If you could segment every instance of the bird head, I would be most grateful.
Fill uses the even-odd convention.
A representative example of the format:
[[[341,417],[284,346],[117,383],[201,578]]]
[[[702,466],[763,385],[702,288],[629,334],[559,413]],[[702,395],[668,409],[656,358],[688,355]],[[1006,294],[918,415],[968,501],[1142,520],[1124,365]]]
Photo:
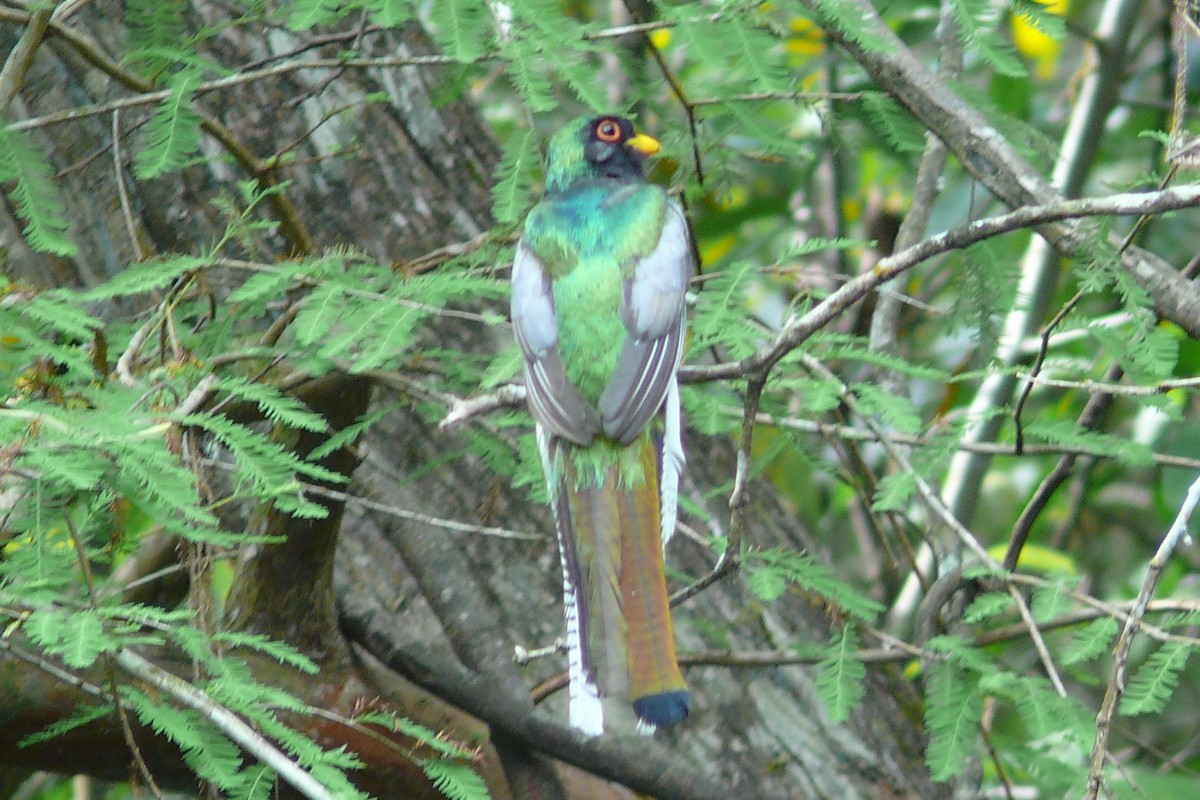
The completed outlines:
[[[578,119],[568,125],[551,139],[547,152],[546,187],[548,192],[561,191],[578,180],[597,179],[611,179],[621,181],[639,181],[645,179],[645,159],[661,150],[660,142],[648,135],[637,133],[628,119],[612,114]]]

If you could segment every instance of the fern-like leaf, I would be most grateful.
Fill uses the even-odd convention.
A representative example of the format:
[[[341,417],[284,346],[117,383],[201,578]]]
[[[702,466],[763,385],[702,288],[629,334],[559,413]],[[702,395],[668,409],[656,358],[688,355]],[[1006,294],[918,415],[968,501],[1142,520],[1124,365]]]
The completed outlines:
[[[237,376],[229,376],[221,379],[219,389],[234,397],[255,403],[269,420],[295,428],[315,432],[325,432],[329,427],[324,418],[308,409],[301,401],[267,384],[253,381]]]
[[[1061,662],[1065,667],[1093,659],[1107,651],[1118,630],[1118,625],[1116,620],[1110,617],[1102,617],[1093,621],[1076,635],[1068,648],[1061,657]]]
[[[191,68],[174,74],[168,83],[170,94],[160,103],[147,128],[145,145],[135,158],[134,173],[139,179],[148,179],[183,167],[199,149],[201,119],[193,106],[193,92],[199,81],[199,73]]]
[[[26,223],[24,234],[29,246],[36,250],[63,256],[74,256],[78,250],[67,234],[70,227],[57,186],[53,182],[53,171],[41,150],[34,146],[24,133],[0,125],[0,182],[16,181],[10,193],[15,203],[17,216]]]
[[[135,65],[139,73],[148,77],[152,77],[177,64],[191,62],[195,54],[180,44],[188,42],[182,0],[127,0],[125,4],[125,23],[128,36],[125,60]]]
[[[1014,605],[1014,600],[1012,596],[1006,593],[998,592],[991,592],[982,595],[975,599],[967,609],[963,616],[963,623],[973,625],[1010,610]]]
[[[923,152],[925,145],[924,130],[900,105],[885,94],[878,92],[866,92],[863,98],[863,108],[873,126],[897,152],[913,154]]]
[[[749,571],[748,585],[762,600],[771,601],[781,596],[789,583],[795,583],[832,601],[854,617],[869,623],[873,621],[883,609],[881,605],[838,579],[832,571],[807,554],[780,548],[747,553],[745,563]]]
[[[18,743],[18,747],[29,747],[55,738],[111,714],[116,707],[110,703],[80,705],[68,716],[52,723],[41,730],[23,737]]]
[[[336,20],[345,12],[344,8],[346,4],[339,0],[294,0],[292,7],[287,19],[287,27],[294,31],[301,31],[308,30],[316,26],[330,23]]]
[[[451,800],[490,800],[490,794],[485,783],[480,775],[466,764],[457,761],[445,760],[422,761],[421,768],[439,791]]]
[[[935,781],[942,782],[949,780],[961,772],[974,748],[983,711],[983,698],[967,673],[952,663],[940,662],[930,666],[926,692],[925,721],[930,741],[926,753],[926,762]]]
[[[1026,75],[1025,67],[1012,47],[1000,37],[998,30],[1000,18],[995,6],[987,0],[955,0],[952,4],[964,44],[971,52],[976,53],[1002,75],[1019,78]]]
[[[844,722],[861,701],[865,691],[866,667],[856,655],[861,643],[852,625],[848,623],[834,632],[831,642],[818,664],[817,687],[833,722]]]
[[[493,214],[498,223],[505,224],[515,224],[522,219],[533,201],[532,192],[533,178],[539,160],[534,131],[523,131],[504,144],[502,157],[496,170],[496,182],[493,189]]]
[[[1170,699],[1178,683],[1179,675],[1188,660],[1192,647],[1188,642],[1168,641],[1148,658],[1136,671],[1130,679],[1120,705],[1120,714],[1128,716],[1160,712]]]
[[[448,55],[464,63],[473,62],[485,52],[491,41],[490,12],[484,0],[441,0],[430,5],[430,13],[435,37]]]

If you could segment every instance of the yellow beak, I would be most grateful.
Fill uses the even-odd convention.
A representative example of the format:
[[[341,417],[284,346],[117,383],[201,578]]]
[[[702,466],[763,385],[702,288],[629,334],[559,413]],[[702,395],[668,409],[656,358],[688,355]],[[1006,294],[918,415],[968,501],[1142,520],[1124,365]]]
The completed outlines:
[[[644,156],[651,156],[657,153],[661,150],[661,143],[657,140],[645,134],[639,133],[627,141],[626,146]]]

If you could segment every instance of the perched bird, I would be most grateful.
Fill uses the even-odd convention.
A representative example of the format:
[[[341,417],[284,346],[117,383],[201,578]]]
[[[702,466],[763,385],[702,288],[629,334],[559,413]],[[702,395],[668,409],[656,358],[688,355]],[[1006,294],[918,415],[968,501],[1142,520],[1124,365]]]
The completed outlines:
[[[659,141],[635,131],[630,120],[610,115],[576,120],[552,138],[547,151],[544,196],[529,214],[514,257],[511,309],[516,338],[524,358],[525,385],[552,501],[562,561],[569,660],[571,725],[589,734],[637,729],[646,732],[684,720],[690,709],[689,693],[677,663],[663,565],[663,549],[675,529],[678,480],[684,462],[677,377],[685,340],[685,293],[695,266],[688,226],[680,206],[645,176],[645,159],[660,149]]]

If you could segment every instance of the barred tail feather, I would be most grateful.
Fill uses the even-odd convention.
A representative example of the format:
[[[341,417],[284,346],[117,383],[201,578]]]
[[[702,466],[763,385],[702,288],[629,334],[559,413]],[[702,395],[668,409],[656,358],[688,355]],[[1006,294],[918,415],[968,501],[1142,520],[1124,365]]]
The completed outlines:
[[[677,520],[679,478],[686,461],[682,443],[680,398],[677,378],[672,377],[664,404],[664,431],[661,449],[662,453],[660,470],[661,522],[661,539],[664,550],[675,532]]]
[[[604,732],[604,712],[594,671],[587,668],[585,658],[585,615],[579,593],[579,580],[580,574],[571,523],[569,504],[565,489],[560,444],[539,424],[536,429],[538,447],[547,481],[558,542],[563,581],[564,610],[568,656],[569,700],[568,713],[571,726],[590,736],[598,736]]]

